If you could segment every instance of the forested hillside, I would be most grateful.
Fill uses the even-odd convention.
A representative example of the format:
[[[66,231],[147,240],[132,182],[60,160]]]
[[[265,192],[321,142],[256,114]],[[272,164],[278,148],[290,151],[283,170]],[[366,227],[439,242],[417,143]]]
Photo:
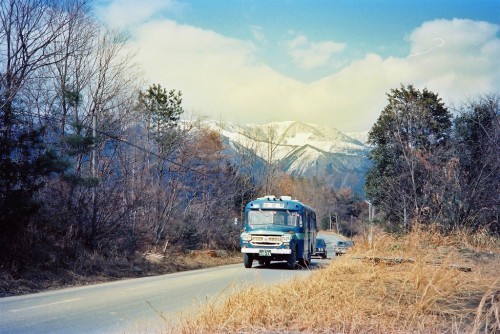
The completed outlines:
[[[223,157],[220,136],[208,130],[192,131],[197,126],[179,128],[178,121],[183,112],[181,92],[143,83],[122,35],[99,24],[93,19],[85,1],[25,1],[1,2],[0,21],[2,25],[0,71],[0,230],[0,267],[19,275],[35,265],[48,266],[69,265],[87,253],[117,254],[125,257],[137,251],[164,251],[169,247],[191,248],[216,247],[232,249],[236,248],[234,218],[238,217],[242,202],[254,195],[254,184],[248,176],[242,174]]]

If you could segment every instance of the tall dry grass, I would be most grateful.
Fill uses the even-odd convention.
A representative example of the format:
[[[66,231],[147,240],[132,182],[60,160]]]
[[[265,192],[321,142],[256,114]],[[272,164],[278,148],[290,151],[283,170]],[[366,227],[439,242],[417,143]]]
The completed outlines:
[[[194,317],[181,319],[180,325],[165,332],[186,333],[288,333],[292,332],[319,333],[500,333],[500,272],[499,239],[485,235],[472,235],[462,231],[446,236],[433,231],[417,230],[401,238],[378,232],[370,245],[365,239],[358,240],[351,254],[336,259],[326,268],[316,271],[307,279],[296,279],[290,282],[266,287],[254,287],[233,293],[221,305],[208,305]],[[459,270],[470,268],[469,272]]]

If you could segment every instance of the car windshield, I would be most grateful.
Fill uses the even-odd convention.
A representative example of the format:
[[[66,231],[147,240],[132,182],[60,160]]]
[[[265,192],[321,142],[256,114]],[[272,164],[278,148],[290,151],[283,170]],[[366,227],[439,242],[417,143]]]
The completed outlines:
[[[316,246],[317,248],[324,247],[325,245],[325,241],[322,239],[317,239],[316,242]]]
[[[348,247],[352,246],[352,242],[350,241],[338,241],[337,245],[340,246],[344,247]]]
[[[271,224],[274,225],[297,226],[300,219],[300,214],[296,212],[290,212],[286,210],[281,211],[267,210],[252,210],[248,212],[248,224],[253,225],[267,225]]]

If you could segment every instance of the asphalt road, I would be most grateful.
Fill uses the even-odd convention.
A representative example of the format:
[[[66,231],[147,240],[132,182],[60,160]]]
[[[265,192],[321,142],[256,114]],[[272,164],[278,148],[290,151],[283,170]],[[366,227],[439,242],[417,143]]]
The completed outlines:
[[[208,302],[220,300],[229,292],[250,286],[289,281],[293,277],[304,277],[330,260],[313,259],[311,269],[287,270],[285,262],[276,262],[267,267],[256,265],[249,269],[244,268],[243,263],[185,272],[78,287],[56,290],[21,296],[8,297],[0,299],[0,333],[132,333],[153,331],[160,327],[164,328],[181,314],[196,312],[197,307]],[[329,235],[322,235],[328,243],[333,242],[336,237]],[[328,257],[333,256],[332,245],[328,245]]]

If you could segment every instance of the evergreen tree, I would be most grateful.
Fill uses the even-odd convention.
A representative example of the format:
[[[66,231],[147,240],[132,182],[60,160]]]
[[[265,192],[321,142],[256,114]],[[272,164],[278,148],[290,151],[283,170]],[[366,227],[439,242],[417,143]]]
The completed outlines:
[[[159,84],[153,84],[144,92],[139,92],[139,98],[140,108],[144,110],[147,122],[148,131],[159,145],[160,152],[163,154],[167,153],[175,139],[175,133],[173,130],[178,124],[180,117],[184,111],[182,107],[182,93],[174,90],[168,91]]]
[[[398,89],[392,89],[388,97],[389,102],[370,131],[368,141],[373,147],[371,154],[373,165],[367,176],[365,191],[368,196],[376,206],[384,212],[389,220],[395,223],[402,223],[406,229],[411,219],[418,218],[423,207],[427,207],[431,199],[430,190],[426,186],[427,173],[431,172],[436,165],[444,162],[432,158],[440,155],[436,152],[447,147],[449,140],[451,124],[451,115],[445,107],[438,95],[427,90],[419,91],[411,85],[406,87],[402,86]]]
[[[139,92],[139,112],[142,112],[145,119],[148,133],[148,140],[151,138],[158,152],[158,156],[152,157],[152,161],[148,164],[155,167],[151,169],[153,183],[151,187],[155,200],[151,205],[150,211],[154,217],[154,241],[157,245],[165,236],[165,229],[172,219],[175,205],[180,191],[179,188],[183,182],[180,178],[181,174],[176,171],[171,171],[170,161],[174,160],[172,153],[177,153],[182,140],[182,132],[177,127],[180,117],[183,112],[182,104],[182,94],[173,90],[168,91],[159,84],[153,84],[144,92]]]
[[[25,119],[16,100],[10,99],[0,87],[0,262],[11,260],[11,256],[19,256],[24,254],[15,254],[14,250],[20,236],[40,207],[40,203],[36,199],[37,191],[43,187],[46,177],[55,172],[62,172],[67,166],[59,160],[53,150],[48,149],[43,142],[43,129],[34,129]]]

